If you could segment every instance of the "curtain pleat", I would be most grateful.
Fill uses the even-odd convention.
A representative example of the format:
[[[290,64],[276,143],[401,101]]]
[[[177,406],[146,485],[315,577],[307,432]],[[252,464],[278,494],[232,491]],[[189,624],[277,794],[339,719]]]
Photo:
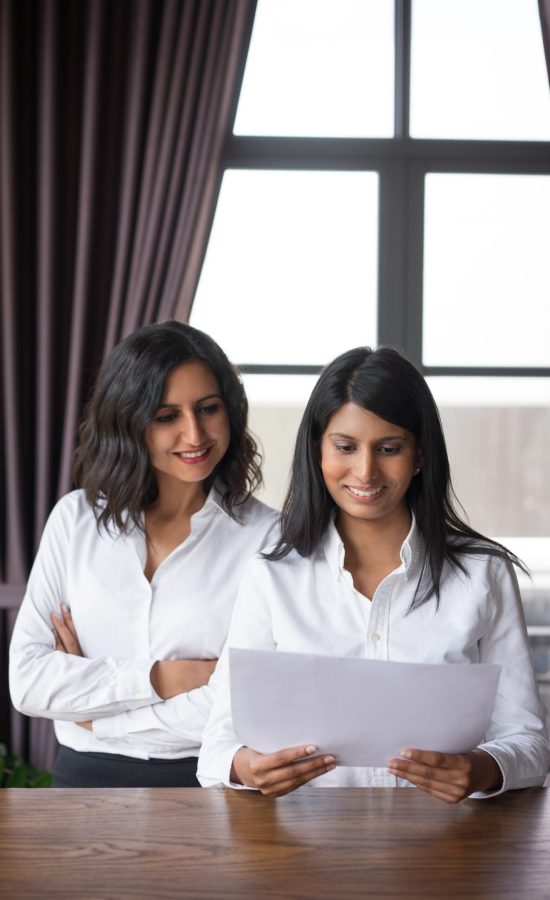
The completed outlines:
[[[121,194],[116,234],[116,250],[112,284],[109,303],[107,331],[104,347],[104,357],[109,354],[122,333],[122,318],[123,306],[121,302],[129,276],[129,270],[132,257],[132,247],[135,251],[134,232],[134,218],[142,187],[140,180],[140,170],[141,146],[140,137],[144,115],[144,98],[147,88],[146,84],[148,37],[152,27],[151,4],[140,3],[135,17],[132,23],[133,29],[130,58],[123,109],[124,123],[121,152],[125,162],[121,170]]]
[[[82,133],[80,145],[80,169],[77,190],[77,210],[75,267],[72,291],[73,298],[68,359],[68,370],[63,421],[64,425],[57,491],[59,496],[67,492],[71,484],[72,459],[75,445],[75,434],[82,397],[82,363],[86,338],[86,317],[90,269],[92,262],[92,231],[96,188],[95,177],[98,172],[95,154],[98,125],[101,52],[100,40],[103,3],[94,2],[84,5],[87,14],[82,119]]]
[[[45,520],[57,498],[71,488],[71,468],[79,420],[99,363],[122,337],[141,325],[168,318],[187,320],[200,273],[221,180],[224,144],[230,134],[257,0],[13,0],[0,0],[0,428],[0,738],[42,766],[50,766],[55,746],[50,722],[8,714],[6,684],[6,646]]]
[[[39,76],[42,87],[38,100],[38,125],[37,258],[36,401],[36,445],[40,450],[35,459],[35,519],[34,542],[36,546],[40,538],[42,523],[46,520],[51,500],[51,491],[46,478],[41,477],[41,472],[51,473],[53,452],[51,435],[54,424],[53,398],[48,374],[54,370],[54,349],[52,337],[54,325],[54,257],[51,251],[51,240],[55,230],[55,202],[56,180],[55,157],[55,131],[51,124],[55,119],[56,72],[55,61],[58,40],[52,0],[45,0],[47,9],[41,34],[39,53]]]
[[[13,12],[9,4],[3,3],[0,8],[0,149],[0,266],[2,301],[2,340],[1,344],[2,374],[3,449],[2,458],[4,475],[2,497],[5,514],[2,530],[4,549],[1,569],[3,580],[13,583],[23,582],[28,566],[28,559],[25,552],[23,496],[21,446],[22,432],[21,397],[19,389],[17,341],[16,336],[18,328],[17,235],[15,208],[15,187],[13,178],[14,148],[10,138],[10,130],[14,125],[13,93],[13,47],[9,38],[12,28]]]

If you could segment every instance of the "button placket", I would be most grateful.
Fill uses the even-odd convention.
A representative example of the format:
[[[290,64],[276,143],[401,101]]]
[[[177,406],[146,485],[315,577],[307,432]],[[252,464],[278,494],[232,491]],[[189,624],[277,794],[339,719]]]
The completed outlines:
[[[388,654],[387,641],[384,640],[384,636],[387,635],[387,627],[389,606],[392,590],[391,583],[380,585],[376,591],[372,603],[369,636],[369,649],[371,658],[380,659],[388,659]]]

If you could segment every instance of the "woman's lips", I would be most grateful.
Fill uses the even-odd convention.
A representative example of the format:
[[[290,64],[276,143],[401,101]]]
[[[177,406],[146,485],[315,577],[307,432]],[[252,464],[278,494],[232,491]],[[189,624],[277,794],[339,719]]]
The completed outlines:
[[[184,451],[176,452],[175,455],[183,462],[188,465],[193,465],[201,463],[205,461],[211,451],[212,447],[207,447],[192,451]]]
[[[349,496],[351,496],[356,501],[364,503],[373,503],[381,496],[385,490],[385,486],[373,488],[361,488],[356,486],[346,485],[344,486]]]

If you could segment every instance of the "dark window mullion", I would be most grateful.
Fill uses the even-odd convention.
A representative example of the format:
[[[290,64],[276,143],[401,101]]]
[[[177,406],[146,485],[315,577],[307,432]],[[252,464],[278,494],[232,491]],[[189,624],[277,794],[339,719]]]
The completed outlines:
[[[395,91],[394,114],[394,132],[397,139],[406,139],[409,135],[410,105],[410,73],[411,51],[411,0],[395,0]]]
[[[378,343],[404,349],[407,343],[406,328],[407,276],[405,264],[406,225],[406,165],[402,162],[387,162],[379,168],[379,200],[378,297]]]
[[[404,323],[406,338],[404,350],[409,359],[419,368],[422,363],[423,294],[424,218],[424,167],[409,161],[406,166],[406,236],[403,260],[405,275]]]

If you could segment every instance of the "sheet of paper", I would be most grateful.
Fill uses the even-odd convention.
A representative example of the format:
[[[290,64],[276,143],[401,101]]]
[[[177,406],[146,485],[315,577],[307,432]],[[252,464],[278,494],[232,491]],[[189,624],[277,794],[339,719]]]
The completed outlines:
[[[260,752],[269,752],[309,742],[321,751],[334,754],[340,766],[386,766],[389,758],[397,756],[406,747],[456,753],[469,751],[483,741],[494,701],[501,666],[486,664],[430,664],[406,663],[230,648],[231,693],[234,728],[239,739],[246,745]]]

